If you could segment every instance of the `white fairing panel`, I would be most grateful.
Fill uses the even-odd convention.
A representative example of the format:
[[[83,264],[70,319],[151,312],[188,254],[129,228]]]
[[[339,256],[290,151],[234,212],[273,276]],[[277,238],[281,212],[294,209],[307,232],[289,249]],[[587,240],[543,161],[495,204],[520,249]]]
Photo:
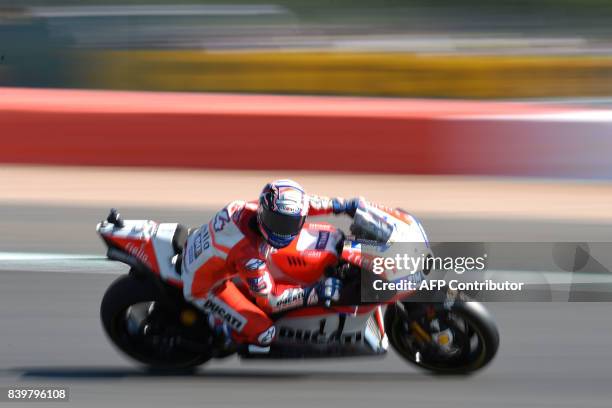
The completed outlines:
[[[300,232],[296,246],[296,250],[302,251],[306,249],[314,249],[319,235],[319,231],[313,230],[308,230],[304,227]]]
[[[213,235],[215,240],[215,244],[229,249],[235,246],[238,242],[244,238],[244,236],[238,227],[232,219],[232,217],[228,208],[234,206],[234,202],[227,207],[218,212],[210,223],[211,232]]]
[[[425,259],[432,254],[427,236],[420,222],[413,216],[407,215],[409,222],[404,221],[373,206],[368,206],[367,211],[383,219],[393,227],[391,235],[386,244],[376,248],[375,257],[394,257],[398,254],[402,255],[407,255],[416,259],[421,258]],[[395,281],[409,277],[414,274],[414,270],[396,268],[390,269],[386,268],[379,276],[390,281]],[[363,250],[363,246],[359,247]],[[372,247],[368,250],[372,251]]]
[[[312,346],[328,347],[331,342],[342,346],[362,348],[372,353],[384,353],[387,348],[386,336],[382,335],[376,323],[372,313],[358,314],[353,315],[349,314],[340,315],[336,313],[321,314],[321,315],[298,317],[285,317],[274,322],[277,329],[277,336],[274,343],[280,345],[305,344]],[[341,329],[341,335],[338,337],[338,329]]]
[[[367,209],[376,214],[394,227],[392,234],[388,242],[403,242],[424,243],[428,243],[428,239],[423,228],[418,220],[412,216],[408,215],[411,221],[409,224],[377,208],[371,206]]]
[[[303,228],[300,232],[296,246],[297,251],[313,250],[333,252],[337,254],[337,250],[336,247],[338,243],[342,238],[342,234],[336,230],[330,231],[311,228]]]
[[[165,280],[176,280],[180,281],[181,277],[176,272],[172,259],[176,254],[172,245],[172,241],[178,225],[177,223],[160,223],[156,233],[152,239],[153,246],[155,251],[156,258],[159,266],[161,278]]]

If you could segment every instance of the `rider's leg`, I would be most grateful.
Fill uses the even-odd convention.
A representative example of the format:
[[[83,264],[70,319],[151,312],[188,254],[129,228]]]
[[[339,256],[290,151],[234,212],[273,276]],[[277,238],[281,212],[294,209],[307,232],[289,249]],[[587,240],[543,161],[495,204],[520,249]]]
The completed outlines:
[[[275,329],[273,323],[265,312],[248,299],[236,286],[232,281],[226,281],[214,290],[212,294],[207,297],[205,305],[206,309],[211,310],[215,316],[222,319],[232,330],[232,337],[239,343],[256,344],[254,345],[266,346],[270,344],[275,334]]]

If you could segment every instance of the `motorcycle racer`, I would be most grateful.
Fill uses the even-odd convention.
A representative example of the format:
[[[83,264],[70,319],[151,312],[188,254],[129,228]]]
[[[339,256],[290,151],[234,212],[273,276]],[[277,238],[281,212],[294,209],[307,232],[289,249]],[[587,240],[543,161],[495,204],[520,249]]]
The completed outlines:
[[[328,277],[309,287],[275,282],[266,260],[269,254],[288,245],[298,236],[308,215],[344,214],[354,215],[362,199],[356,198],[348,200],[308,195],[299,184],[291,180],[278,180],[267,184],[263,189],[257,202],[233,201],[218,212],[211,221],[190,234],[185,245],[181,269],[184,295],[187,300],[209,313],[211,326],[228,340],[232,340],[240,344],[248,344],[251,352],[266,352],[275,335],[275,327],[269,315],[289,309],[338,300],[341,283],[337,278]]]

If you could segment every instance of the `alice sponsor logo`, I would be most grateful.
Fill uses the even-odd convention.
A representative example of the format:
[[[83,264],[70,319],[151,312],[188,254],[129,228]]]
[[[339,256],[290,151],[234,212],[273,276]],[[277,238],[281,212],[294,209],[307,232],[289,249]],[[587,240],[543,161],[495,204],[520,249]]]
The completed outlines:
[[[145,248],[143,244],[137,245],[131,242],[130,242],[125,246],[125,250],[131,255],[137,258],[143,262],[148,265],[149,263],[149,258],[146,252]]]

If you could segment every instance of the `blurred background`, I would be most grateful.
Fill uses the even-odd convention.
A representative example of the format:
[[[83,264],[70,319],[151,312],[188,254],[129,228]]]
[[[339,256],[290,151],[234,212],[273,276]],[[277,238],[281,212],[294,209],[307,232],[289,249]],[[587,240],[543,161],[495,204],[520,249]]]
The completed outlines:
[[[206,91],[472,98],[508,98],[586,96],[608,96],[612,91],[612,0],[464,0],[277,0],[270,2],[255,0],[188,0],[177,2],[150,0],[107,1],[103,0],[1,0],[0,5],[0,46],[4,58],[0,67],[0,85],[174,91]]]

